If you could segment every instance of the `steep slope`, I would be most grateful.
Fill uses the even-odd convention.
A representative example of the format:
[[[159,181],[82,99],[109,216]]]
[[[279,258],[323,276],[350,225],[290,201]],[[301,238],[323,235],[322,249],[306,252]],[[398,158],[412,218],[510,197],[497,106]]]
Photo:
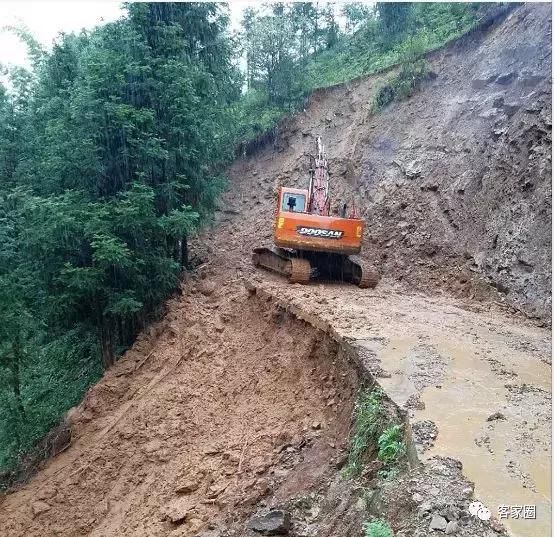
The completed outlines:
[[[188,297],[173,301],[164,320],[143,336],[70,415],[73,432],[72,447],[56,457],[27,487],[4,498],[0,506],[0,536],[44,535],[139,536],[194,535],[220,519],[243,521],[257,503],[271,493],[284,500],[321,480],[345,447],[358,377],[332,341],[268,304],[258,304],[240,283],[218,281],[185,288]]]
[[[536,4],[514,10],[503,23],[464,39],[429,57],[429,64],[436,77],[410,99],[391,105],[379,114],[370,111],[375,90],[392,74],[374,76],[315,93],[307,109],[284,124],[274,144],[247,160],[237,162],[232,169],[233,184],[249,210],[246,240],[253,241],[252,229],[269,236],[266,200],[271,199],[278,184],[305,185],[308,171],[307,154],[313,153],[314,135],[322,135],[331,163],[332,194],[337,207],[345,200],[355,199],[364,212],[368,226],[364,255],[375,262],[386,276],[405,281],[411,289],[445,289],[459,296],[505,301],[528,314],[548,319],[551,302],[551,85],[551,12],[549,4]],[[500,293],[491,292],[491,285]]]

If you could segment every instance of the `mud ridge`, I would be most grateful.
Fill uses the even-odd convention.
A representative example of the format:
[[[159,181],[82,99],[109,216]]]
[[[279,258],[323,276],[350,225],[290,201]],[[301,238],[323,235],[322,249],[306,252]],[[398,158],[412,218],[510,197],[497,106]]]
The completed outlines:
[[[356,344],[345,337],[329,322],[286,300],[279,297],[262,287],[257,287],[255,281],[248,281],[246,286],[258,295],[262,300],[276,304],[279,309],[292,315],[298,320],[307,324],[336,343],[341,353],[345,357],[347,362],[356,372],[359,379],[358,386],[368,389],[380,386],[378,380],[371,372],[363,358],[359,348]],[[412,434],[407,412],[388,397],[385,391],[387,403],[393,407],[391,413],[395,414],[398,421],[404,424],[405,440],[408,450],[408,462],[411,467],[420,463]]]

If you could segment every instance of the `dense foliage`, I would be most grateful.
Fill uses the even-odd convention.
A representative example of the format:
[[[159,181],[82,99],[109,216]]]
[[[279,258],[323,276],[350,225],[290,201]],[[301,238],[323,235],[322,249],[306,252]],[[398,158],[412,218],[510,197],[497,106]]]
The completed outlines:
[[[205,3],[161,4],[128,4],[128,16],[88,33],[60,36],[51,53],[34,54],[34,72],[12,71],[12,97],[3,89],[0,95],[0,299],[0,467],[9,466],[60,418],[60,413],[79,400],[85,388],[129,345],[147,320],[178,283],[180,271],[187,263],[187,238],[210,215],[223,184],[217,165],[230,155],[229,104],[240,97],[240,78],[232,62],[232,43],[226,35],[227,17],[217,5]]]
[[[338,27],[338,7],[308,3],[275,4],[245,11],[240,37],[230,35],[226,5],[211,3],[129,3],[122,19],[79,34],[60,35],[48,53],[25,31],[15,30],[28,46],[34,69],[2,68],[10,83],[0,87],[0,402],[0,473],[17,465],[22,457],[122,352],[176,288],[181,271],[188,267],[188,240],[197,228],[209,220],[224,184],[221,171],[239,143],[260,136],[297,107],[313,88],[334,83],[395,63],[415,33],[424,40],[424,49],[439,45],[468,27],[474,19],[474,6],[467,4],[378,4],[374,10],[359,2],[342,5],[343,32]],[[241,56],[247,63],[244,77],[237,68]]]
[[[465,3],[443,3],[385,4],[377,3],[376,11],[356,33],[339,41],[334,51],[326,51],[317,56],[309,65],[308,87],[313,88],[337,84],[366,74],[375,72],[401,62],[412,45],[413,41],[417,41],[420,54],[437,48],[471,28],[478,16],[478,11],[489,7],[477,4]],[[387,21],[387,16],[382,16],[384,6],[394,6],[394,10],[399,11],[402,4],[407,6],[402,12],[403,27]]]
[[[416,50],[420,54],[439,47],[470,29],[477,19],[479,10],[487,9],[480,3],[378,3],[373,7],[354,1],[334,10],[327,3],[322,9],[308,3],[273,4],[272,9],[246,10],[243,18],[241,40],[246,52],[249,94],[247,101],[243,103],[244,117],[250,117],[263,108],[255,121],[239,121],[242,137],[248,138],[267,130],[290,111],[302,106],[305,98],[315,89],[343,82],[405,61]],[[338,31],[339,16],[344,23],[344,31]]]

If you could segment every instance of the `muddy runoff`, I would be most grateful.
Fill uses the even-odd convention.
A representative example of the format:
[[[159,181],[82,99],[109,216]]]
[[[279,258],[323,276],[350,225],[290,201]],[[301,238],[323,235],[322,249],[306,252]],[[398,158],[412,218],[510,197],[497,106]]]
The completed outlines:
[[[493,521],[504,524],[512,535],[519,537],[545,537],[551,535],[550,448],[551,426],[551,332],[524,319],[506,315],[492,305],[480,306],[447,298],[400,294],[386,281],[374,290],[361,290],[345,285],[313,285],[309,287],[290,286],[286,288],[275,280],[262,285],[272,296],[280,296],[282,301],[321,328],[348,342],[356,351],[362,364],[374,377],[394,403],[406,412],[417,457],[424,465],[438,457],[450,457],[462,463],[464,475],[474,484],[472,499],[481,501],[491,512]]]
[[[475,494],[499,515],[526,506],[533,506],[534,514],[527,507],[527,515],[537,518],[516,518],[509,516],[503,520],[514,536],[550,536],[551,500],[551,478],[548,415],[550,403],[550,365],[538,360],[522,364],[521,356],[504,348],[500,362],[498,355],[503,337],[499,334],[497,353],[490,349],[484,353],[486,360],[480,357],[481,352],[472,341],[455,342],[439,337],[422,345],[418,338],[391,338],[377,355],[392,373],[391,377],[382,381],[398,399],[410,404],[417,393],[417,400],[411,411],[415,430],[423,429],[420,424],[433,423],[433,434],[423,434],[418,446],[420,455],[424,459],[436,454],[453,456],[463,462],[464,473],[475,483]],[[424,385],[416,377],[424,359],[431,363],[438,363],[436,384]]]
[[[502,362],[492,363],[481,360],[470,345],[461,348],[443,340],[436,345],[437,351],[448,359],[448,367],[439,387],[429,386],[422,391],[421,400],[425,405],[425,410],[416,410],[414,420],[432,420],[439,430],[436,444],[425,454],[447,454],[457,457],[463,462],[465,474],[476,483],[476,495],[486,501],[491,510],[511,513],[520,506],[527,510],[526,518],[506,517],[506,524],[514,535],[545,537],[551,535],[551,474],[548,417],[550,410],[550,367],[538,360],[521,368],[521,363],[513,353],[503,353]]]

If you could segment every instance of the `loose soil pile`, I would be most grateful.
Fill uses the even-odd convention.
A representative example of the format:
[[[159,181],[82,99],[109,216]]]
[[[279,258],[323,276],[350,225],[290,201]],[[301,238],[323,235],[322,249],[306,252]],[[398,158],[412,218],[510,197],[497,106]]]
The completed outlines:
[[[428,65],[436,76],[411,98],[394,104],[379,113],[372,112],[372,101],[376,91],[395,71],[316,92],[308,108],[285,123],[275,142],[246,160],[238,160],[231,170],[233,190],[229,197],[228,208],[241,212],[240,219],[233,218],[218,233],[226,235],[237,259],[261,241],[271,242],[271,229],[267,222],[279,185],[307,187],[309,155],[314,153],[315,137],[321,135],[329,156],[332,202],[335,210],[353,199],[368,221],[363,253],[387,277],[405,283],[406,290],[445,291],[461,298],[502,302],[549,322],[551,306],[551,117],[551,5],[535,3],[512,11],[505,21],[483,33],[474,34],[430,56]]]
[[[27,486],[3,499],[0,515],[0,534],[8,536],[58,535],[69,536],[176,535],[191,536],[224,520],[228,524],[243,520],[261,500],[274,497],[282,502],[315,485],[345,449],[358,377],[340,357],[336,343],[269,304],[261,304],[238,283],[219,286],[213,280],[185,288],[186,296],[172,302],[165,319],[144,336],[86,397],[82,404],[72,413],[73,445],[54,459]]]

